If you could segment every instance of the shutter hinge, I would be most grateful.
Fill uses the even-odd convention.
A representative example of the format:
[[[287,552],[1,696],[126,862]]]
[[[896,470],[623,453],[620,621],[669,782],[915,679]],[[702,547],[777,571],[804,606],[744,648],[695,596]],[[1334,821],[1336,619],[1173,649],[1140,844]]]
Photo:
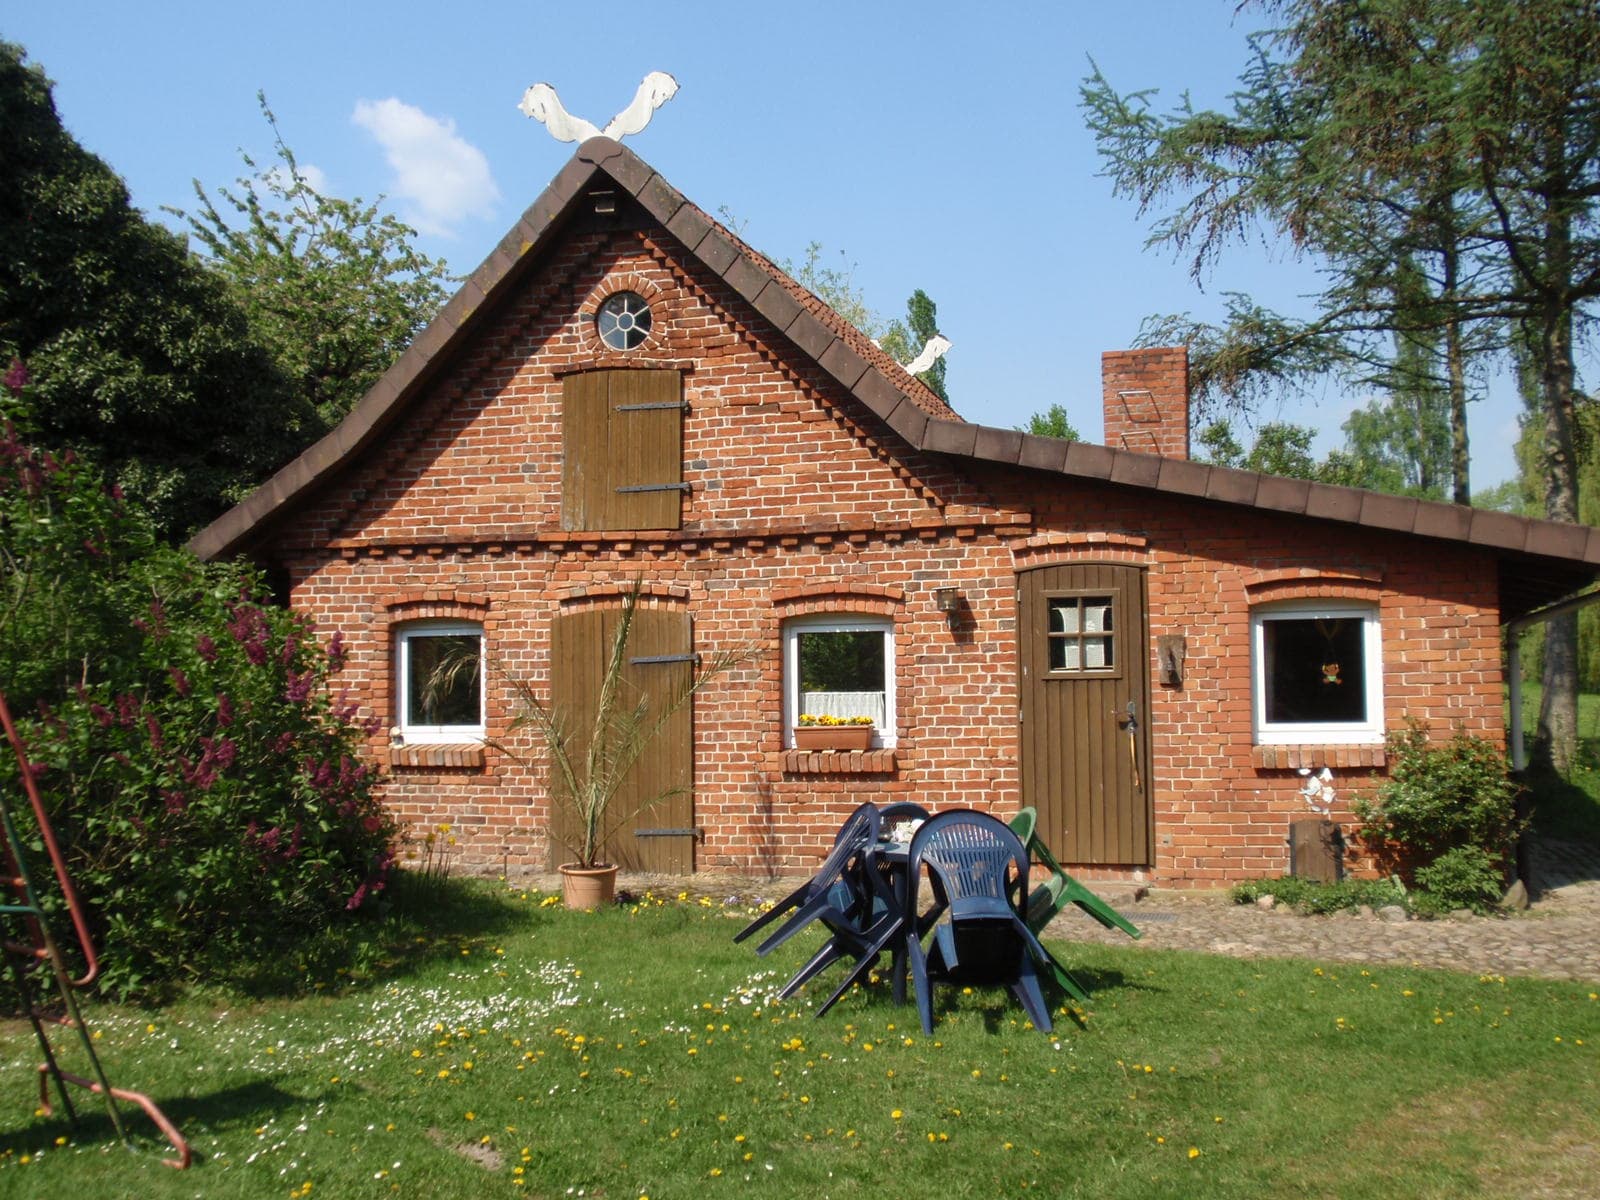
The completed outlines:
[[[674,491],[685,492],[690,491],[690,486],[686,481],[676,483],[668,483],[618,486],[613,490],[618,493],[640,493]]]
[[[703,831],[697,827],[689,828],[662,828],[638,829],[634,831],[634,837],[639,838],[676,837],[689,837],[698,840],[703,839]]]
[[[687,412],[689,408],[688,403],[682,400],[670,402],[653,402],[615,405],[613,411],[618,412],[658,411],[673,410]]]
[[[630,665],[655,665],[681,663],[687,662],[699,666],[701,660],[698,651],[680,654],[636,657],[632,657],[628,660]]]

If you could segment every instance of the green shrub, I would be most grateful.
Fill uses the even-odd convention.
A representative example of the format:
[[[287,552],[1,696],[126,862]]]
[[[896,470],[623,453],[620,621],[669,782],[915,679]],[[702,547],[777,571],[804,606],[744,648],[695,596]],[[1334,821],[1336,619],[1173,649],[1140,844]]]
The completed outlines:
[[[1465,908],[1482,914],[1496,908],[1504,889],[1504,873],[1498,859],[1477,846],[1460,846],[1445,852],[1428,864],[1417,869],[1414,876],[1421,894],[1417,897],[1419,910],[1430,912],[1447,912]]]
[[[1516,812],[1517,786],[1509,778],[1505,755],[1491,743],[1458,729],[1447,742],[1433,742],[1424,722],[1409,718],[1404,728],[1391,732],[1387,740],[1389,776],[1372,798],[1358,797],[1353,805],[1362,836],[1381,853],[1414,870],[1459,847],[1474,847],[1497,859],[1505,857],[1524,826]]]
[[[358,757],[365,733],[354,708],[329,690],[329,680],[344,660],[338,634],[322,645],[305,619],[264,602],[257,577],[241,566],[207,565],[152,538],[147,521],[80,465],[35,453],[7,427],[0,443],[0,625],[5,687],[78,890],[90,909],[106,968],[102,986],[119,995],[151,995],[175,979],[232,977],[256,962],[292,951],[310,934],[354,913],[376,908],[392,866],[393,823],[374,797],[374,774]],[[0,753],[0,786],[20,795],[15,757]],[[24,846],[42,871],[45,862],[36,828],[23,831]]]
[[[1274,879],[1247,881],[1230,889],[1230,897],[1236,904],[1252,904],[1265,895],[1274,896],[1279,903],[1306,914],[1325,914],[1345,910],[1354,910],[1364,905],[1374,909],[1388,905],[1408,903],[1406,888],[1397,879],[1347,879],[1334,883],[1324,883],[1290,875]]]

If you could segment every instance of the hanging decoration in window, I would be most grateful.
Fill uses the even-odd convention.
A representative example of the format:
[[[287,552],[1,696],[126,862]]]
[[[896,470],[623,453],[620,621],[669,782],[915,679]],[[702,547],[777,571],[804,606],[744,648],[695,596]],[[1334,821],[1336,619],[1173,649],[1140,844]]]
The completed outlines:
[[[1317,619],[1316,628],[1326,644],[1326,651],[1321,667],[1321,681],[1324,686],[1337,686],[1342,683],[1341,670],[1336,642],[1341,630],[1342,622],[1337,619],[1325,620]]]

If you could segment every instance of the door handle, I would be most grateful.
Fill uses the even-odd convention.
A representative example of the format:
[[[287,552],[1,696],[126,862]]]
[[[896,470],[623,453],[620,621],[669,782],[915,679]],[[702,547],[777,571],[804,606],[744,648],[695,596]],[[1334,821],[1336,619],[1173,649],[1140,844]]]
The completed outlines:
[[[1139,765],[1138,738],[1139,722],[1137,716],[1136,702],[1132,699],[1128,699],[1125,713],[1118,713],[1118,719],[1127,733],[1131,774],[1135,791],[1142,792],[1142,779]]]

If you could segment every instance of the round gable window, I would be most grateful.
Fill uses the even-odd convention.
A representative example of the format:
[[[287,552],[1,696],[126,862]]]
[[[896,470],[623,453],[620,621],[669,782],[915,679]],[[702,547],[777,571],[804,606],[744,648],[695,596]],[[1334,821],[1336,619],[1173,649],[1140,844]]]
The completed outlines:
[[[644,343],[651,329],[652,319],[648,303],[634,292],[619,292],[608,297],[600,307],[596,317],[597,331],[603,343],[613,350],[625,351],[635,349]]]

